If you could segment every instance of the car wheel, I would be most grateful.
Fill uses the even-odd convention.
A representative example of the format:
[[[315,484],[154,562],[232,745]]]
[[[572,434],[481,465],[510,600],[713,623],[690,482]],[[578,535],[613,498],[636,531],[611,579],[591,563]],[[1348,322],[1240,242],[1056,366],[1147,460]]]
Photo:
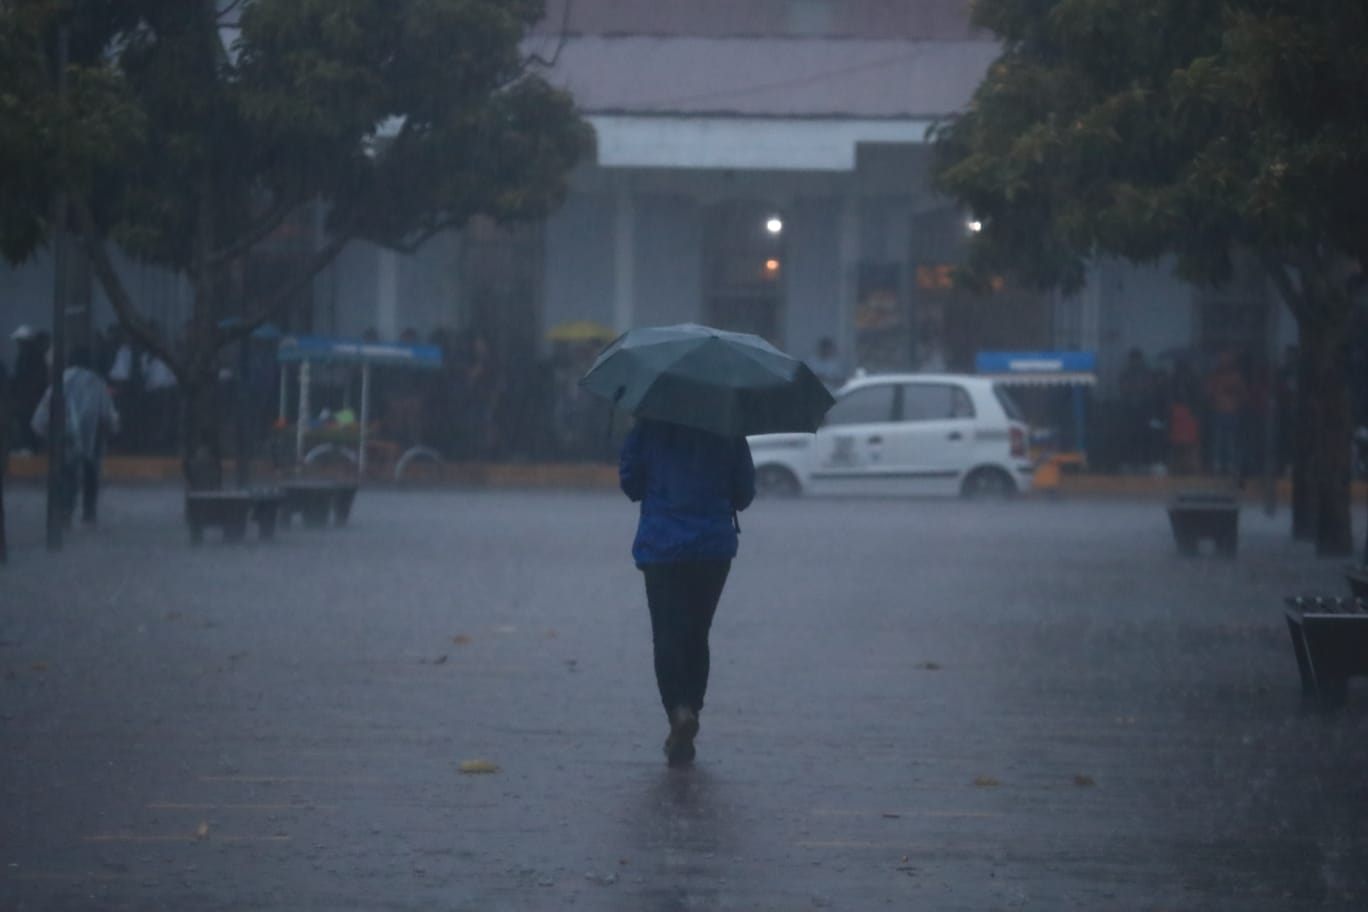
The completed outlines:
[[[961,495],[967,498],[983,500],[994,499],[998,500],[1012,498],[1017,492],[1016,484],[1007,473],[999,469],[986,467],[974,470],[964,480],[961,487]]]
[[[756,491],[759,496],[768,497],[793,497],[798,495],[801,489],[797,479],[791,471],[781,466],[771,465],[765,465],[756,470]]]

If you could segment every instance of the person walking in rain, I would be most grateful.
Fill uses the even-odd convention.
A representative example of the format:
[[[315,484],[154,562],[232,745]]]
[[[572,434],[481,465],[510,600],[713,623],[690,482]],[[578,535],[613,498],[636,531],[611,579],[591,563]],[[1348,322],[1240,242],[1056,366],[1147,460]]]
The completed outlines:
[[[620,454],[620,485],[629,499],[641,504],[639,522],[631,554],[643,574],[652,627],[655,674],[660,697],[670,726],[663,750],[671,767],[691,764],[710,670],[709,632],[738,544],[737,512],[749,506],[755,495],[754,465],[746,438],[725,436],[670,423],[640,419],[628,434]]]
[[[106,435],[118,434],[119,418],[105,380],[90,369],[91,359],[89,350],[79,346],[72,351],[63,376],[66,419],[66,447],[61,474],[59,510],[65,524],[69,527],[73,519],[78,489],[82,499],[82,523],[92,526],[96,520],[100,470]],[[49,415],[52,390],[49,385],[32,416],[31,428],[41,438],[49,437]]]

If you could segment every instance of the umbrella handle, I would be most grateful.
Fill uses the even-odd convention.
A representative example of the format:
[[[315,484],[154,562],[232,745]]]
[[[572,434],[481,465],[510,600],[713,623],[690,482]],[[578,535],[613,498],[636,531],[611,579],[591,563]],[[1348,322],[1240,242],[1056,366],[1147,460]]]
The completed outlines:
[[[739,522],[738,512],[733,509],[732,514],[733,525],[735,530],[738,535],[741,533],[741,528]]]
[[[606,441],[611,443],[614,423],[615,413],[617,409],[617,405],[625,395],[625,386],[619,386],[615,392],[610,410],[609,419],[607,426]]]

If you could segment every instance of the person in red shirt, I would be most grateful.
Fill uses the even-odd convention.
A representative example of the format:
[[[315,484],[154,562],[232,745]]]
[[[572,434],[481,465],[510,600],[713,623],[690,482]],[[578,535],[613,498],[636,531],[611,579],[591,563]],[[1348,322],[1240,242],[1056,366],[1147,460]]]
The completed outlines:
[[[1227,351],[1221,354],[1215,367],[1206,380],[1206,396],[1210,421],[1211,467],[1214,472],[1223,475],[1239,473],[1240,467],[1239,426],[1248,393],[1247,385],[1233,353]]]

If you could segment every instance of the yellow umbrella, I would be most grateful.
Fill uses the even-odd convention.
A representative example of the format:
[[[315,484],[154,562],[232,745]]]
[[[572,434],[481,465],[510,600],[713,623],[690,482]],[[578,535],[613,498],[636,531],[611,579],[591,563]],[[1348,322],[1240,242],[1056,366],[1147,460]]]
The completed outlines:
[[[607,326],[588,320],[578,320],[556,325],[546,333],[547,339],[551,341],[564,342],[611,341],[619,336],[618,332]]]

